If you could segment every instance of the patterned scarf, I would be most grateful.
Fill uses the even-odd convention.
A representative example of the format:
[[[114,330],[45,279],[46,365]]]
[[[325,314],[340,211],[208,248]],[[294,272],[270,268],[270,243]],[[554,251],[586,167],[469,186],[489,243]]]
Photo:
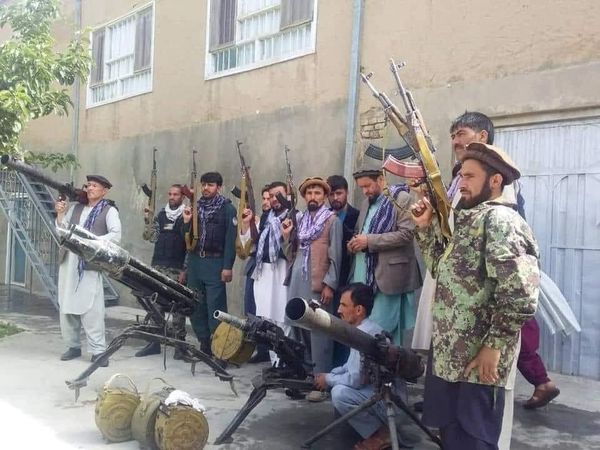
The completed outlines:
[[[183,210],[185,206],[183,203],[178,207],[172,210],[168,202],[164,209],[166,214],[167,219],[172,222],[175,222],[182,214]]]
[[[397,213],[392,202],[384,196],[369,225],[368,234],[381,234],[393,231],[396,222]],[[365,258],[366,260],[366,269],[367,275],[366,284],[372,287],[374,292],[377,290],[375,275],[375,268],[378,262],[378,252],[369,252],[367,249]],[[395,199],[400,191],[409,192],[407,184],[389,185],[390,192]]]
[[[302,272],[304,280],[308,280],[308,268],[310,256],[310,249],[311,243],[319,237],[323,231],[325,224],[330,217],[335,214],[334,212],[324,205],[322,205],[320,209],[313,215],[307,210],[301,218],[298,224],[298,235],[299,249],[304,252],[303,259]]]
[[[268,214],[265,227],[261,233],[258,241],[256,253],[256,267],[255,272],[258,276],[261,272],[261,268],[263,263],[264,250],[265,244],[268,238],[268,262],[273,263],[277,260],[281,246],[282,231],[281,230],[281,223],[288,211],[286,208],[285,210],[278,215],[272,209]]]
[[[105,207],[110,206],[109,202],[103,198],[93,207],[91,211],[83,225],[86,230],[91,231],[97,219],[102,212]],[[86,265],[84,260],[80,257],[79,257],[77,269],[78,271],[78,285],[82,278],[84,270]]]
[[[219,193],[215,197],[208,199],[201,197],[198,201],[198,208],[200,227],[201,233],[199,241],[199,246],[198,248],[200,252],[204,251],[204,247],[206,238],[206,226],[209,218],[211,217],[226,203],[227,199]]]

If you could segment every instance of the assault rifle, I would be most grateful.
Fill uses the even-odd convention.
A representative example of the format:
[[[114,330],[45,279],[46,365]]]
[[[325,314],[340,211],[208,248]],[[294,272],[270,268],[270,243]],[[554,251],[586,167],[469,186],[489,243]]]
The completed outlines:
[[[185,196],[189,198],[192,209],[191,231],[185,234],[185,240],[187,251],[193,251],[196,247],[199,236],[198,223],[198,208],[197,201],[200,195],[199,191],[200,191],[197,179],[196,157],[197,151],[194,147],[192,150],[192,167],[190,181],[190,186],[183,186],[182,191]]]
[[[142,190],[148,198],[148,205],[146,209],[147,210],[144,218],[145,226],[143,234],[143,240],[150,240],[152,232],[152,228],[156,207],[157,176],[157,167],[156,158],[157,148],[153,147],[153,167],[151,171],[150,186],[146,184],[142,185]]]
[[[0,162],[4,165],[21,173],[36,181],[56,190],[59,192],[59,200],[65,200],[76,201],[84,204],[88,204],[87,194],[85,189],[75,188],[72,183],[62,183],[53,179],[32,166],[20,161],[9,155],[1,155]]]
[[[243,259],[248,258],[251,249],[243,247],[239,238],[243,219],[244,219],[243,213],[244,209],[250,209],[252,214],[256,214],[256,206],[253,187],[250,175],[250,167],[246,165],[245,159],[242,153],[241,148],[242,142],[238,140],[236,143],[237,150],[240,162],[241,178],[237,219],[236,253]],[[256,221],[252,220],[250,223],[250,231],[252,242],[258,242],[258,230],[256,226]]]
[[[304,360],[305,350],[304,344],[286,336],[283,330],[273,322],[259,317],[252,316],[242,319],[218,310],[214,314],[215,318],[231,325],[243,331],[245,339],[264,345],[277,354],[279,361],[272,367],[264,369],[262,374],[252,379],[253,389],[247,401],[227,427],[215,441],[217,445],[226,442],[252,410],[263,400],[268,389],[285,388],[287,395],[293,398],[303,398],[304,392],[308,392],[314,389],[314,381],[311,374],[312,364]]]
[[[400,135],[412,149],[423,170],[430,194],[430,200],[434,208],[439,221],[443,237],[448,239],[452,236],[449,224],[449,215],[451,207],[451,203],[448,198],[446,189],[441,178],[441,173],[434,156],[435,149],[429,136],[422,117],[416,106],[411,93],[407,91],[401,81],[398,70],[406,64],[397,64],[390,58],[390,68],[398,87],[399,93],[406,109],[406,116],[404,117],[398,108],[385,93],[377,90],[370,80],[373,74],[361,74],[362,79],[382,105],[387,117],[397,130]],[[396,174],[403,175],[400,171]],[[399,163],[396,167],[403,165]]]
[[[192,373],[195,373],[196,362],[202,362],[211,367],[218,378],[223,381],[229,381],[232,389],[235,393],[232,375],[225,371],[220,363],[188,342],[177,339],[177,333],[164,317],[161,310],[191,316],[198,300],[195,292],[156,270],[146,265],[119,246],[109,241],[99,239],[88,231],[78,226],[73,226],[69,229],[57,228],[62,246],[79,256],[99,270],[105,271],[110,277],[132,289],[132,293],[146,312],[146,315],[142,322],[131,325],[111,341],[104,353],[75,379],[66,381],[69,388],[75,390],[76,400],[82,387],[86,386],[88,377],[130,338],[135,338],[176,347],[182,352],[184,360],[192,363]]]
[[[284,152],[286,167],[286,181],[288,198],[284,198],[281,193],[277,193],[277,200],[288,209],[288,211],[284,219],[290,219],[293,225],[293,229],[289,240],[292,253],[292,257],[294,257],[298,248],[298,240],[297,235],[298,231],[297,214],[297,198],[296,189],[293,180],[293,176],[291,166],[288,155],[290,151],[289,147],[285,144],[284,148]]]

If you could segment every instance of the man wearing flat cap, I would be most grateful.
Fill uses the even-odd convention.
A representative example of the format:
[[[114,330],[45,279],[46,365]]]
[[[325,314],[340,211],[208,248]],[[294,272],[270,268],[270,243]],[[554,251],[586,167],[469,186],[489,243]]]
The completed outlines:
[[[58,298],[60,310],[60,324],[62,336],[68,349],[60,358],[64,361],[82,356],[80,334],[82,325],[87,338],[87,349],[92,355],[92,363],[106,350],[104,312],[104,291],[102,274],[90,267],[78,256],[70,252],[65,252],[59,269],[58,290]],[[121,238],[121,224],[117,209],[105,197],[112,185],[106,178],[100,175],[88,175],[86,184],[87,204],[77,203],[69,206],[66,201],[59,201],[54,205],[57,214],[56,225],[64,228],[74,225],[78,225],[98,236],[99,240],[109,240],[118,244]],[[108,366],[107,359],[101,365]]]
[[[325,310],[332,314],[334,292],[338,287],[342,256],[341,244],[343,231],[342,226],[335,213],[325,205],[330,188],[326,181],[319,177],[307,178],[300,186],[299,190],[307,205],[307,209],[297,221],[298,229],[294,231],[291,220],[287,219],[282,224],[282,231],[284,242],[289,244],[291,232],[295,232],[297,236],[298,248],[293,258],[288,293],[288,298],[300,297],[320,300]],[[327,373],[331,371],[333,363],[333,341],[323,333],[315,332],[309,333],[295,327],[295,333],[300,335],[310,351],[315,373]],[[326,399],[326,393],[314,390],[307,398],[313,402]],[[285,245],[286,255],[291,256],[290,245]]]
[[[411,207],[418,230],[416,236],[426,262],[437,282],[433,306],[432,350],[426,376],[423,420],[428,425],[439,428],[444,449],[497,449],[502,424],[505,390],[511,366],[518,351],[519,332],[524,322],[535,314],[539,289],[538,247],[530,228],[502,195],[503,187],[520,178],[520,172],[510,158],[499,148],[481,143],[470,143],[463,156],[458,187],[462,197],[456,208],[453,235],[449,243],[440,239],[439,224],[426,197]]]

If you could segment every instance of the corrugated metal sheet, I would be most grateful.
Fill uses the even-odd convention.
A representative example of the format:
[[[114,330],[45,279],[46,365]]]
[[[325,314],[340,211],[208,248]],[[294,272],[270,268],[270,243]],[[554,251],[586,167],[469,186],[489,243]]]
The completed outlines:
[[[527,221],[532,227],[540,246],[542,267],[561,289],[581,324],[582,332],[568,337],[551,335],[542,323],[542,357],[550,370],[600,379],[600,119],[585,120],[531,125],[497,130],[496,145],[508,151],[523,173],[522,183]]]

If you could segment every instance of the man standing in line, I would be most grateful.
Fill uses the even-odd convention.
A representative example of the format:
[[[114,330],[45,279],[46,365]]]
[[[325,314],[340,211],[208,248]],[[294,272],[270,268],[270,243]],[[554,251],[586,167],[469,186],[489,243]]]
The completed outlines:
[[[290,298],[298,297],[320,300],[324,309],[328,312],[332,312],[334,292],[338,287],[338,283],[342,257],[341,243],[342,239],[342,225],[333,212],[324,204],[330,191],[329,185],[320,177],[306,178],[298,189],[306,202],[307,208],[298,221],[298,230],[295,230],[299,247],[293,256],[288,293]],[[315,372],[329,372],[333,366],[333,340],[323,333],[294,328],[310,352]],[[290,237],[294,227],[290,219],[286,219],[282,225],[282,232],[286,246],[286,253],[290,259],[294,250],[290,248]],[[322,401],[328,397],[324,391],[313,391],[307,397],[309,401]]]
[[[153,219],[150,235],[143,234],[143,238],[154,244],[154,250],[151,265],[165,275],[179,282],[183,282],[185,277],[184,268],[184,262],[186,254],[186,247],[183,235],[183,196],[181,184],[173,184],[168,190],[168,203]],[[172,324],[176,334],[176,339],[185,340],[186,334],[186,318],[183,314],[173,313]],[[136,358],[161,353],[161,347],[159,342],[151,342],[135,353]],[[176,347],[174,354],[174,360],[182,359],[181,351]],[[146,207],[145,212],[145,220],[150,220],[149,211]]]
[[[261,196],[262,200],[261,205],[262,213],[259,220],[251,209],[245,209],[242,213],[242,222],[239,226],[240,233],[239,237],[239,249],[243,250],[236,253],[240,259],[245,259],[245,255],[250,252],[244,271],[245,276],[244,293],[244,314],[249,314],[256,315],[256,302],[254,292],[254,281],[252,275],[256,267],[256,243],[251,240],[251,236],[250,227],[253,219],[259,231],[263,229],[271,209],[270,195],[269,193],[270,185],[266,185],[261,192]],[[250,358],[249,363],[258,363],[270,360],[268,348],[262,344],[257,344],[256,353]],[[237,244],[235,249],[238,250]]]
[[[428,267],[438,279],[433,308],[433,325],[432,344],[426,377],[423,421],[428,425],[439,428],[444,449],[497,449],[504,411],[504,390],[518,347],[519,331],[524,322],[535,313],[539,288],[538,248],[528,225],[502,197],[502,188],[520,177],[520,173],[508,156],[499,148],[479,143],[470,143],[463,156],[458,187],[462,197],[457,207],[453,237],[448,244],[444,243],[430,203],[426,198],[413,205],[414,220],[418,227],[417,238]]]
[[[63,339],[69,349],[59,358],[64,361],[70,360],[81,356],[80,332],[82,325],[87,338],[88,351],[92,353],[92,363],[106,350],[105,325],[105,312],[103,278],[101,272],[87,269],[85,261],[70,251],[65,253],[59,269],[58,290],[58,298],[60,310],[60,325]],[[77,203],[70,206],[64,201],[56,201],[55,208],[57,215],[56,224],[64,228],[74,225],[78,225],[93,233],[100,239],[119,243],[121,236],[121,224],[117,209],[104,198],[112,185],[105,177],[98,175],[88,175],[86,188],[88,204]],[[107,367],[109,359],[105,359],[100,366]]]
[[[236,219],[236,211],[229,200],[220,194],[224,178],[217,172],[207,172],[200,177],[201,190],[201,196],[197,202],[199,239],[194,249],[188,249],[187,274],[187,283],[189,288],[194,289],[200,292],[199,301],[191,318],[192,327],[200,343],[201,351],[211,355],[211,336],[219,323],[213,316],[215,310],[227,311],[226,283],[231,282],[232,278],[232,269],[235,259]],[[188,206],[183,209],[183,235],[190,232],[192,216],[192,208]]]
[[[326,179],[331,190],[328,196],[331,209],[335,212],[342,225],[343,232],[342,243],[342,262],[341,264],[339,286],[343,286],[347,284],[352,261],[352,255],[347,248],[347,244],[353,236],[359,214],[358,210],[348,203],[348,185],[347,181],[343,176],[337,175],[332,175]],[[333,364],[335,367],[340,366],[345,363],[348,358],[350,349],[334,340],[334,357]],[[337,312],[340,302],[340,293],[336,291],[332,310]]]
[[[358,234],[347,243],[348,250],[355,255],[351,278],[352,282],[361,282],[370,286],[375,294],[374,307],[370,318],[391,334],[396,345],[402,345],[404,331],[413,328],[415,319],[415,290],[421,286],[421,277],[414,250],[414,227],[409,210],[410,198],[407,185],[389,186],[390,193],[398,207],[382,192],[385,182],[381,170],[363,170],[353,175],[366,198],[362,203],[357,224]]]
[[[285,308],[288,298],[288,288],[284,284],[286,277],[288,265],[283,249],[282,223],[288,212],[287,207],[278,201],[278,194],[284,198],[286,194],[286,183],[279,181],[274,181],[269,185],[270,211],[260,223],[258,241],[256,245],[256,267],[251,275],[254,282],[254,294],[256,305],[256,315],[267,318],[275,323],[283,329],[286,335],[290,334],[291,328],[285,321]],[[242,224],[240,239],[243,245],[252,239],[249,227],[251,218],[246,217]],[[277,363],[277,356],[275,352],[269,351],[271,363]],[[263,353],[260,356],[256,355],[254,362],[266,359],[267,354]]]

